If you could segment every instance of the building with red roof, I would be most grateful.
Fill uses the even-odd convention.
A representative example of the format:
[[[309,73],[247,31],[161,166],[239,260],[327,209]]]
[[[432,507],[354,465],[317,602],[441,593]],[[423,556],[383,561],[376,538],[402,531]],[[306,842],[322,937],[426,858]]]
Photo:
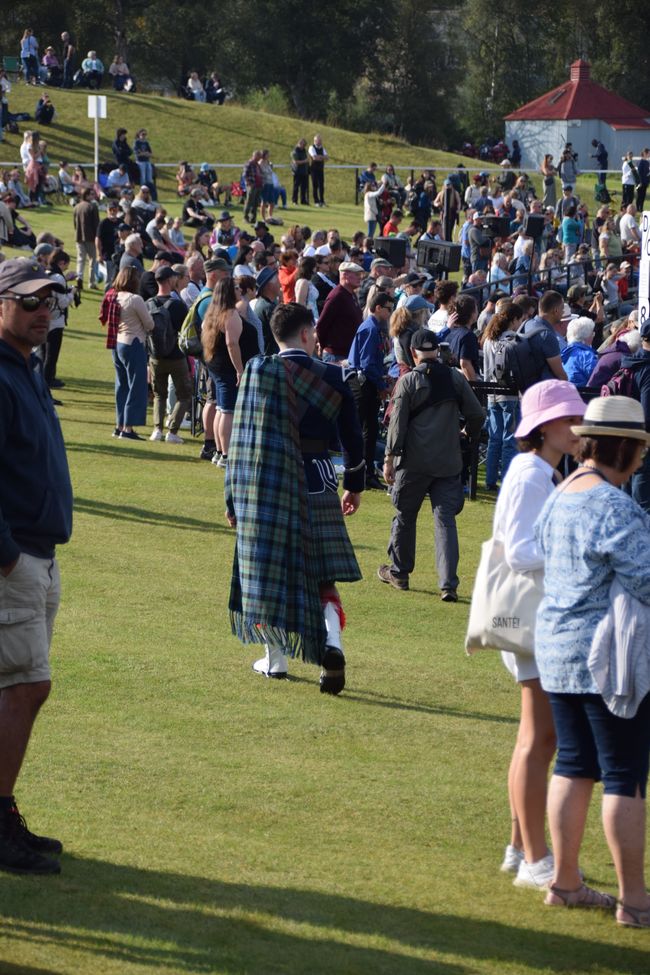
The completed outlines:
[[[526,169],[537,169],[545,153],[552,153],[556,165],[567,143],[571,143],[574,153],[578,153],[578,164],[581,171],[597,169],[597,164],[591,156],[594,151],[591,142],[596,139],[604,144],[609,154],[609,169],[620,169],[622,156],[631,149],[637,156],[650,142],[650,111],[636,105],[591,80],[590,65],[580,58],[571,64],[569,80],[506,116],[506,142],[511,146],[514,139],[518,139],[522,152],[521,168]]]

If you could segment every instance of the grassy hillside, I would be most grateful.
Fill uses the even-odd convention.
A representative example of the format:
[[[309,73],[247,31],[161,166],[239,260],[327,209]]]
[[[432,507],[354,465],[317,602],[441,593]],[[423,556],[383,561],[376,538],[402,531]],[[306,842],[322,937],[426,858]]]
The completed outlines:
[[[320,131],[332,164],[366,164],[373,159],[382,165],[391,162],[396,166],[455,166],[460,157],[409,144],[390,136],[357,133],[243,108],[237,105],[210,106],[162,96],[114,94],[108,91],[108,119],[100,121],[100,159],[111,159],[111,144],[116,127],[124,126],[131,139],[138,128],[147,127],[157,163],[177,163],[182,159],[239,164],[250,156],[252,149],[263,146],[270,148],[275,166],[288,165],[290,153],[300,137],[311,138],[316,130]],[[93,159],[93,122],[87,118],[87,92],[51,89],[51,96],[57,110],[56,122],[46,131],[52,160],[65,156],[73,162]],[[327,183],[328,197],[333,202],[350,202],[353,191],[353,176],[348,172],[329,169]],[[37,96],[35,90],[16,83],[10,96],[11,110],[34,113]],[[5,133],[5,143],[0,152],[2,160],[17,160],[21,137]],[[173,170],[164,170],[168,185]],[[283,173],[289,179],[289,170]]]

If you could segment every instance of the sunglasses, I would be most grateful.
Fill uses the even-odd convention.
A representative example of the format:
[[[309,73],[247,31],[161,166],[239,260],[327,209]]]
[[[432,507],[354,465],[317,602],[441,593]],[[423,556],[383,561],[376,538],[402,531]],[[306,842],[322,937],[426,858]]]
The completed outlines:
[[[34,312],[44,306],[49,310],[53,310],[56,304],[56,299],[51,296],[43,298],[33,295],[24,296],[10,295],[1,295],[0,300],[13,300],[20,304],[21,308],[27,312]]]

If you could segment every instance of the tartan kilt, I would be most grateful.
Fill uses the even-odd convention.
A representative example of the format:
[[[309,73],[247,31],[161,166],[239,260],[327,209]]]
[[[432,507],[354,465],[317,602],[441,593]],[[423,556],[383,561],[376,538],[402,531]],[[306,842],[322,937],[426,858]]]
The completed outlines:
[[[340,505],[340,498],[337,492],[326,490],[320,494],[308,494],[308,504],[310,535],[307,546],[307,564],[309,575],[319,583],[334,582],[352,582],[360,580],[362,576],[345,524]]]

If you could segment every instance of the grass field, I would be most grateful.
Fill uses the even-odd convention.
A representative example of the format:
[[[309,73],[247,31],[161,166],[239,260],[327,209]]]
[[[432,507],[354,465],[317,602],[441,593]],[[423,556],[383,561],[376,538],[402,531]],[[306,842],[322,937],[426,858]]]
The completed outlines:
[[[248,669],[255,656],[230,635],[226,608],[234,537],[223,518],[223,472],[197,459],[198,446],[113,441],[112,364],[97,322],[99,295],[85,293],[66,330],[59,371],[66,384],[60,411],[75,488],[75,536],[60,552],[64,591],[53,651],[54,691],[39,721],[17,792],[31,827],[62,837],[66,847],[61,877],[44,880],[3,876],[0,882],[0,975],[172,973],[363,975],[592,973],[598,975],[648,975],[646,936],[616,928],[611,916],[544,909],[540,895],[515,889],[497,869],[510,828],[505,777],[517,723],[517,691],[495,655],[467,660],[462,649],[471,585],[481,541],[490,533],[492,502],[483,496],[467,505],[459,520],[462,546],[460,602],[444,606],[437,597],[430,513],[422,511],[417,567],[409,594],[387,589],[374,576],[388,540],[391,506],[388,496],[371,491],[349,526],[365,579],[343,589],[347,614],[348,687],[339,699],[319,695],[316,670],[295,662],[290,682],[263,681]],[[612,891],[615,875],[593,806],[581,859],[588,880]],[[64,207],[32,215],[36,231],[48,226],[70,241],[71,211]],[[332,208],[335,219],[355,219],[351,205]]]

